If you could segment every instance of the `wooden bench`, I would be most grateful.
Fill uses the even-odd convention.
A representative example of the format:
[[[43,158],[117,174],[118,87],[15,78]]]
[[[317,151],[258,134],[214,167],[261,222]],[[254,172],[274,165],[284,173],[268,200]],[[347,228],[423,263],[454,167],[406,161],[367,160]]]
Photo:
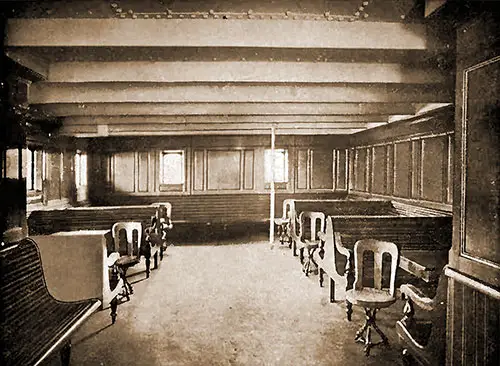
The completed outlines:
[[[60,350],[62,365],[68,365],[70,360],[71,342],[71,336],[101,305],[101,301],[94,299],[80,301],[64,302],[56,300],[49,292],[46,285],[39,251],[36,244],[32,239],[26,238],[18,243],[0,251],[1,289],[1,294],[0,298],[2,319],[0,326],[0,333],[2,349],[0,364],[7,366],[14,365],[38,365],[56,350]]]
[[[69,301],[84,298],[97,298],[101,300],[103,309],[111,307],[112,303],[122,291],[123,280],[113,276],[110,270],[110,262],[108,257],[111,250],[111,234],[109,230],[91,230],[85,231],[60,232],[48,235],[34,236],[30,237],[37,243],[43,265],[45,281],[52,295],[57,298]],[[69,273],[71,276],[61,276],[61,273]]]
[[[326,215],[376,215],[397,216],[398,212],[393,208],[391,201],[385,200],[358,200],[336,199],[330,199],[310,200],[312,199],[297,200],[293,199],[288,201],[290,216],[290,222],[289,227],[292,247],[294,256],[297,255],[295,239],[297,233],[307,231],[307,228],[301,228],[301,223],[298,219],[302,211],[311,211],[322,212]]]

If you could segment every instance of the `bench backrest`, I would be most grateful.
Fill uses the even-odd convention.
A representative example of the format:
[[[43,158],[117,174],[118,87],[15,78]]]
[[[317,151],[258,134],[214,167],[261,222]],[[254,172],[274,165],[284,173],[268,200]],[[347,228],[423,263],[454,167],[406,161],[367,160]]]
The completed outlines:
[[[413,250],[449,250],[451,246],[452,217],[429,217],[379,216],[332,216],[334,230],[341,233],[343,244],[349,248],[353,248],[356,241],[362,239],[375,239],[392,242],[396,243],[400,249]]]
[[[294,207],[298,216],[301,211],[319,211],[325,213],[325,215],[397,215],[398,213],[394,208],[391,201],[387,200],[352,200],[334,199],[332,200],[327,199],[323,200],[294,200]]]

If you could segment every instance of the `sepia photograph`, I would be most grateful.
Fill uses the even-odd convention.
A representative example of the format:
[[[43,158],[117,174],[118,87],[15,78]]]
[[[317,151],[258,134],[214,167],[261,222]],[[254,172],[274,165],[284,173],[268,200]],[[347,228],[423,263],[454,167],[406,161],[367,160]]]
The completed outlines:
[[[453,0],[0,0],[0,366],[358,366],[363,365],[498,366],[500,361],[500,16],[499,1]]]

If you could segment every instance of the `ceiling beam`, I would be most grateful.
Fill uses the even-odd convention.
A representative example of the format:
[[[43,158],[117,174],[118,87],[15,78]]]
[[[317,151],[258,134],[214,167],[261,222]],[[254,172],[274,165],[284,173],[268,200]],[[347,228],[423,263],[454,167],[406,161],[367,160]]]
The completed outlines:
[[[58,104],[32,105],[31,110],[35,114],[47,115],[53,117],[76,116],[100,116],[155,115],[175,116],[184,115],[290,115],[371,115],[415,114],[415,106],[410,103],[89,103],[82,104],[72,103]]]
[[[319,123],[356,124],[363,123],[368,125],[379,124],[386,124],[389,118],[387,115],[368,115],[364,116],[356,115],[325,116],[311,115],[278,115],[274,116],[264,115],[211,115],[201,116],[197,115],[177,116],[158,116],[76,116],[66,117],[63,121],[65,125],[95,125],[104,124],[108,125],[117,124],[185,124],[208,123],[228,124],[263,123],[278,123],[285,124],[308,123]]]
[[[202,130],[247,129],[263,129],[273,127],[285,129],[305,129],[311,127],[317,129],[361,129],[372,128],[387,124],[387,122],[379,123],[365,123],[361,122],[343,123],[334,122],[330,123],[321,122],[317,123],[300,122],[294,123],[214,123],[209,122],[205,123],[173,123],[169,124],[155,123],[132,123],[120,124],[116,123],[110,124],[98,124],[94,126],[104,126],[111,131],[128,130],[126,131],[147,129],[151,128],[155,130]],[[63,126],[74,128],[92,126],[88,124],[76,124],[63,122]]]
[[[58,133],[60,135],[78,137],[96,137],[119,136],[154,136],[159,135],[163,136],[174,135],[263,135],[268,135],[272,132],[270,127],[266,127],[258,129],[252,128],[233,128],[229,127],[225,128],[197,129],[182,128],[178,129],[162,128],[154,128],[151,126],[144,126],[144,128],[139,128],[129,129],[128,127],[111,129],[107,128],[99,128],[99,126],[62,126]],[[276,133],[280,135],[327,135],[350,134],[363,131],[363,128],[346,128],[318,129],[309,127],[307,128],[277,128]]]
[[[30,104],[65,103],[111,103],[134,102],[148,103],[163,102],[179,102],[183,103],[200,102],[273,102],[298,103],[303,102],[326,103],[397,103],[401,102],[418,103],[437,102],[442,103],[453,102],[453,93],[451,89],[437,86],[409,85],[362,84],[332,85],[315,84],[283,85],[278,84],[268,85],[216,84],[175,84],[161,83],[133,84],[107,83],[72,84],[39,82],[30,86],[28,99]]]
[[[32,71],[42,80],[47,80],[49,72],[49,62],[38,56],[34,56],[29,50],[24,49],[22,50],[10,50],[5,52],[7,56],[17,63],[23,66]]]
[[[414,84],[439,84],[445,81],[444,76],[436,69],[408,66],[395,63],[290,62],[263,61],[259,62],[155,62],[137,61],[135,62],[57,62],[50,65],[50,73],[48,81],[55,82],[81,83],[88,82],[162,82],[166,83],[207,82],[221,82],[258,83],[262,82],[283,83],[391,83]]]
[[[8,19],[6,31],[6,46],[103,46],[198,47],[251,47],[365,49],[424,50],[428,48],[425,25],[421,24],[390,22],[333,22],[301,20],[264,20],[164,19],[80,19],[47,18],[43,19]]]

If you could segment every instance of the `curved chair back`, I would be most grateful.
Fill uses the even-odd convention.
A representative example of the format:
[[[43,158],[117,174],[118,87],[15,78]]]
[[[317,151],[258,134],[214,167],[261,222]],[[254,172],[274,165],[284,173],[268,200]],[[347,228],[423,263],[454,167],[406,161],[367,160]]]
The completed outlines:
[[[172,206],[170,202],[161,202],[163,203],[158,203],[157,213],[158,218],[162,217],[166,219],[167,217],[170,221],[172,213]]]
[[[318,232],[325,232],[325,215],[323,212],[307,211],[302,211],[299,216],[300,227],[299,230],[299,237],[307,240],[314,241],[318,240]],[[309,229],[310,236],[306,238],[306,229]],[[309,226],[305,225],[309,221]]]
[[[399,258],[399,249],[395,243],[382,241],[374,239],[363,239],[356,242],[354,247],[355,269],[355,277],[354,288],[357,290],[363,290],[363,257],[365,251],[372,251],[374,260],[373,265],[374,288],[379,290],[382,289],[382,277],[383,253],[389,253],[391,257],[391,267],[389,287],[389,294],[394,297],[395,291],[395,281]]]
[[[293,210],[294,212],[295,203],[294,199],[285,199],[283,202],[283,214],[282,218],[284,219],[288,219],[291,217],[292,213]]]
[[[139,249],[141,244],[142,236],[142,224],[139,222],[116,222],[112,227],[112,233],[114,245],[114,251],[118,252],[123,255],[134,255],[134,231],[138,232],[137,233],[137,256],[139,253]],[[120,252],[120,242],[122,237],[121,233],[125,232],[126,240],[126,253]]]

